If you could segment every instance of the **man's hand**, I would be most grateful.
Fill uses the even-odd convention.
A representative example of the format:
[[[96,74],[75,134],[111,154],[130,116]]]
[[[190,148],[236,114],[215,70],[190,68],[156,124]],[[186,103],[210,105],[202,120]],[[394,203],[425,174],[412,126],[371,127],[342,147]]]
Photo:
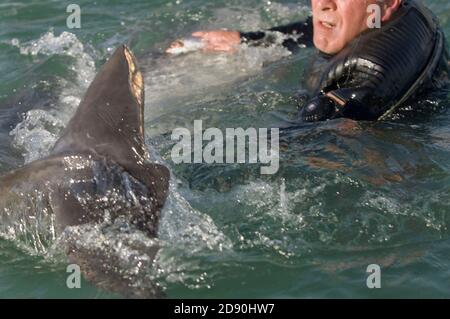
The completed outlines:
[[[223,52],[234,53],[241,42],[240,33],[236,31],[231,31],[220,30],[216,31],[202,31],[193,33],[192,36],[200,39],[204,43],[203,52]],[[168,50],[172,48],[177,48],[183,45],[181,41],[176,41],[171,44]]]
[[[205,44],[204,51],[209,52],[228,52],[232,53],[236,51],[238,46],[241,42],[240,33],[236,31],[228,31],[220,30],[218,31],[200,32],[196,32],[192,34],[195,37],[201,38]]]

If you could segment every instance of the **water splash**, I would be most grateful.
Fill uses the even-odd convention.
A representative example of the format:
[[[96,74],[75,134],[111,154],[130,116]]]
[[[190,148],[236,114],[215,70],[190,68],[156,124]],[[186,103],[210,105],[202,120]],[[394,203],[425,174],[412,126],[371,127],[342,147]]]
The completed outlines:
[[[95,64],[93,58],[85,52],[85,47],[78,39],[75,34],[64,31],[59,36],[55,36],[53,31],[50,30],[39,38],[39,39],[24,43],[21,44],[17,39],[12,39],[12,44],[18,47],[22,55],[30,55],[35,56],[40,54],[49,56],[56,55],[70,56],[76,59],[76,63],[71,67],[71,71],[75,71],[78,77],[78,81],[77,85],[82,85],[83,87],[87,87],[95,75]]]
[[[75,35],[69,32],[62,32],[59,36],[55,36],[53,31],[49,31],[38,39],[25,43],[21,43],[17,40],[12,40],[14,45],[19,48],[21,54],[34,56],[39,55],[51,56],[56,55],[66,56],[74,58],[74,63],[68,67],[78,76],[74,84],[61,79],[58,84],[61,88],[57,101],[53,109],[36,109],[28,111],[23,117],[23,121],[16,126],[10,133],[13,138],[13,145],[21,151],[26,163],[33,161],[48,154],[65,125],[69,120],[75,111],[79,104],[82,96],[95,75],[95,64],[93,58],[85,52],[84,46]]]
[[[49,155],[50,150],[56,142],[59,137],[60,133],[64,127],[64,123],[62,121],[51,114],[43,110],[31,110],[26,113],[24,120],[17,125],[9,134],[14,137],[13,142],[13,146],[18,149],[23,150],[22,154],[26,164],[31,162]]]

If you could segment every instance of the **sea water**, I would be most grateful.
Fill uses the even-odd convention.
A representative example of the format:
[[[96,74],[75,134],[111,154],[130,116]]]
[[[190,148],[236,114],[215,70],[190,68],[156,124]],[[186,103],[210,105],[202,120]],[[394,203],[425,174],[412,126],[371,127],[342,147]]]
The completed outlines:
[[[225,28],[250,31],[304,19],[309,13],[308,1],[208,1],[204,0],[162,1],[77,1],[81,9],[81,29],[68,29],[65,3],[46,0],[3,1],[0,7],[0,170],[4,172],[47,155],[75,110],[98,69],[121,43],[127,43],[137,56],[146,81],[145,129],[147,144],[154,159],[168,166],[172,174],[169,199],[164,209],[157,241],[160,248],[155,263],[145,271],[171,298],[348,297],[450,297],[450,215],[450,117],[448,100],[418,100],[424,110],[410,117],[407,106],[402,115],[381,123],[359,123],[343,120],[293,126],[298,111],[293,97],[300,88],[300,79],[314,50],[304,48],[295,56],[277,45],[264,48],[242,47],[234,54],[204,54],[199,51],[170,58],[163,53],[171,41],[189,36],[192,31]],[[276,175],[261,176],[258,166],[233,164],[175,164],[171,157],[173,129],[181,127],[191,129],[195,120],[202,120],[206,129],[292,127],[280,131],[280,168]],[[44,249],[35,249],[36,245],[0,233],[0,298],[22,297],[103,298],[120,296],[99,290],[83,280],[80,289],[68,289],[67,284],[67,260],[50,244]],[[69,230],[69,234],[77,233],[84,247],[98,247],[99,243],[110,243],[115,250],[127,271],[133,271],[134,264],[125,262],[153,243],[139,233],[126,233],[113,225],[105,230],[89,226]],[[449,1],[429,0],[429,7],[438,14],[445,32],[450,36]],[[368,265],[380,265],[382,289],[368,289],[366,282]]]

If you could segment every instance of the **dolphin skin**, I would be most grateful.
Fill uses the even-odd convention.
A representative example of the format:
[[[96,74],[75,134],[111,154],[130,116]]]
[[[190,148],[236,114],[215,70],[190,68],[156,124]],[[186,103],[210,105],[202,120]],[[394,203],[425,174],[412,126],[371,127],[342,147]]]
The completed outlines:
[[[125,218],[137,229],[145,233],[148,238],[156,238],[160,214],[168,193],[170,174],[166,167],[149,162],[149,156],[144,140],[144,82],[132,52],[125,46],[120,46],[96,76],[76,112],[48,157],[34,162],[0,177],[0,227],[3,234],[9,234],[15,238],[30,236],[38,243],[57,238],[70,226],[78,226],[88,224],[100,224],[106,220]],[[145,288],[131,287],[131,279],[116,270],[108,252],[81,248],[76,243],[78,239],[66,242],[65,251],[71,261],[79,265],[85,278],[102,288],[118,292],[131,297],[156,297],[156,293]],[[148,253],[151,260],[157,252],[156,248]]]

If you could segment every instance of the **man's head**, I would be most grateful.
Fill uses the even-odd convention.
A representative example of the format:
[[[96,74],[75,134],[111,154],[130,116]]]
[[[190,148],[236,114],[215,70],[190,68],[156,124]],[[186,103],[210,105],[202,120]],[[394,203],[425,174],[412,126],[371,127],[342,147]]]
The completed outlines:
[[[311,0],[312,4],[314,27],[314,43],[317,49],[328,54],[334,54],[340,51],[351,41],[360,34],[369,28],[369,22],[373,16],[374,12],[368,9],[370,5],[379,5],[381,12],[381,22],[389,21],[403,0]]]

